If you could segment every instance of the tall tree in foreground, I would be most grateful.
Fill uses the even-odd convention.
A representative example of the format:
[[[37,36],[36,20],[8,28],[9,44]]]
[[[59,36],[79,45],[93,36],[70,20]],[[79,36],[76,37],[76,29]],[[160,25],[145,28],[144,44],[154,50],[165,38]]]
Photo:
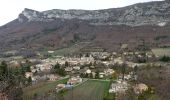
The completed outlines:
[[[23,95],[22,89],[20,85],[20,83],[18,77],[20,75],[13,73],[13,69],[11,68],[9,69],[6,62],[4,60],[2,63],[1,61],[0,68],[0,93],[6,94],[9,100],[22,100],[22,93]]]

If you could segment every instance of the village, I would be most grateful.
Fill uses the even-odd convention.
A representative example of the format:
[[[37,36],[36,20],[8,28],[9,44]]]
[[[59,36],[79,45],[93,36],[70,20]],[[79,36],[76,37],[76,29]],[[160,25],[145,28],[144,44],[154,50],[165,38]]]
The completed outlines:
[[[134,89],[133,90],[137,95],[143,93],[143,91],[147,91],[150,87],[146,84],[137,82],[138,77],[137,72],[138,69],[143,67],[152,66],[166,66],[166,63],[163,63],[159,61],[160,57],[150,50],[145,51],[131,51],[127,50],[127,45],[123,45],[120,49],[121,49],[120,52],[88,52],[80,53],[70,56],[63,56],[55,55],[55,56],[43,59],[36,58],[32,58],[24,60],[19,60],[15,59],[11,60],[8,64],[10,67],[14,67],[23,66],[23,68],[26,68],[25,74],[25,78],[30,80],[30,85],[32,85],[33,86],[42,82],[53,82],[64,79],[67,79],[67,81],[63,83],[56,84],[54,89],[53,90],[55,89],[55,91],[59,92],[66,89],[71,89],[75,87],[80,86],[86,82],[86,81],[90,80],[109,81],[110,83],[109,87],[110,87],[107,91],[111,94],[115,94],[116,99],[117,95],[124,94],[130,89]],[[49,55],[53,55],[54,51],[48,51]]]

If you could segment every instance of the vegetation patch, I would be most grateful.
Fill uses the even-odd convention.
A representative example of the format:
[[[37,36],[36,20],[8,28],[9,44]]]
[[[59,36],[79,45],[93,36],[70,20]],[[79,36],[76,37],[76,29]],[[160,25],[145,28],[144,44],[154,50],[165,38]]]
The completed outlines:
[[[170,48],[154,48],[156,49],[152,49],[152,51],[155,55],[160,56],[170,56]]]
[[[85,84],[80,85],[77,87],[73,88],[73,90],[71,90],[65,93],[64,96],[64,100],[103,100],[106,95],[108,94],[108,90],[110,86],[110,81],[106,81],[102,80],[104,81],[96,80],[90,80],[84,83]]]
[[[57,85],[58,84],[62,83],[66,83],[68,79],[69,78],[65,78],[54,82],[45,82],[39,83],[35,85],[28,87],[24,88],[23,91],[24,92],[23,95],[23,99],[26,100],[31,100],[34,96],[39,95],[43,95],[41,94],[48,93],[50,91],[55,90],[55,89]]]
[[[160,35],[162,36],[158,36],[153,39],[157,41],[168,38],[168,36],[164,35]]]

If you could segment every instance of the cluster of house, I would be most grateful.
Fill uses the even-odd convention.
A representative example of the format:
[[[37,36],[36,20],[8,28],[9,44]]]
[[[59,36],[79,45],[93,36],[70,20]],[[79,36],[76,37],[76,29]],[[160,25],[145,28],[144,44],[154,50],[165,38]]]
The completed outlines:
[[[111,53],[105,52],[91,52],[90,55],[92,55],[94,58],[99,59],[105,59],[111,55]]]
[[[83,81],[83,79],[78,76],[74,77],[72,77],[68,80],[66,84],[59,84],[56,86],[56,90],[59,91],[66,88],[68,89],[74,86],[81,84]]]
[[[65,71],[68,72],[72,71],[73,70],[80,70],[80,66],[76,66],[79,65],[81,65],[88,64],[92,62],[94,62],[94,61],[93,57],[89,56],[91,57],[85,57],[77,58],[73,57],[75,58],[67,57],[57,56],[56,59],[49,59],[49,58],[42,60],[41,61],[39,64],[34,65],[30,67],[31,71],[32,72],[26,72],[25,74],[26,78],[30,77],[33,79],[31,80],[44,79],[51,79],[52,77],[51,75],[35,76],[34,77],[34,73],[39,72],[49,72],[53,67],[56,63],[58,63],[62,66],[63,65],[67,62],[69,63],[69,66],[67,67],[65,67]],[[71,66],[73,67],[70,67]]]
[[[118,75],[116,80],[112,83],[110,89],[109,88],[109,93],[125,93],[126,91],[127,90],[128,90],[130,86],[131,85],[127,83],[129,82],[127,81],[132,80],[134,79],[133,74],[133,72],[129,72],[129,74],[123,74],[125,75],[122,74]]]
[[[106,76],[112,75],[116,72],[112,69],[108,68],[106,69],[104,69],[103,72],[99,72],[98,74],[100,75],[97,77],[101,78],[104,78]],[[87,69],[84,73],[88,75],[92,75],[92,78],[96,78],[95,77],[97,73],[94,71],[90,69]]]
[[[136,84],[133,86],[128,83],[128,81],[134,78],[133,76],[132,78],[132,73],[128,73],[130,74],[124,76],[124,78],[123,80],[121,74],[116,81],[111,84],[109,91],[109,93],[119,93],[123,94],[130,88],[132,88],[134,92],[134,93],[138,94],[143,93],[143,92],[148,90],[148,86],[145,84],[144,83]]]
[[[37,72],[43,72],[50,71],[56,63],[60,63],[58,64],[63,65],[67,62],[68,62],[69,66],[65,67],[65,71],[68,72],[72,72],[74,74],[75,71],[82,71],[80,66],[82,65],[91,64],[89,63],[94,63],[95,61],[94,57],[91,55],[88,57],[68,57],[58,56],[54,59],[55,58],[51,59],[49,58],[42,60],[41,59],[41,63],[31,66],[31,72],[25,73],[26,75],[26,77],[32,77],[32,80],[36,80],[36,79],[41,77],[39,76],[33,77],[33,74]],[[109,61],[96,61],[96,63],[101,63],[105,65],[105,66],[117,64],[123,64],[123,59],[120,57],[118,57],[113,60]],[[113,73],[113,70],[109,69],[109,70],[108,69],[104,70],[105,71],[99,73],[100,78],[102,78],[106,75],[107,76],[109,74]],[[128,62],[126,62],[128,66],[129,66],[133,67],[137,65],[136,63]],[[91,69],[85,69],[83,73],[92,73],[94,77],[95,76],[95,72],[90,71],[90,72],[87,71]],[[107,53],[100,53],[101,57],[106,57],[110,55]],[[44,79],[48,76],[42,76],[41,79]],[[96,55],[99,53],[96,53],[92,55]],[[91,67],[93,67],[92,65]]]
[[[82,82],[84,80],[78,76],[76,77],[71,77],[67,82],[67,84],[74,85]]]
[[[35,82],[43,80],[55,81],[61,78],[60,76],[53,74],[41,75],[43,76],[37,75],[33,75],[33,73],[31,72],[26,72],[25,75],[26,78],[29,78],[29,76],[32,80],[32,82]]]
[[[55,56],[55,58],[53,59],[48,59],[50,58],[42,60],[42,62],[47,63],[55,63],[53,64],[59,63],[60,65],[64,65],[66,61],[71,65],[79,65],[77,64],[81,65],[88,64],[91,62],[94,62],[94,58],[92,56],[86,57],[85,56],[81,57],[69,57],[59,56]]]
[[[131,60],[133,57],[134,56],[142,57],[141,53],[139,52],[126,52],[120,53],[114,52],[110,53],[106,52],[92,52],[87,56],[84,55],[80,57],[75,56],[73,57],[56,56],[53,58],[49,58],[42,60],[40,60],[40,63],[35,65],[31,66],[31,72],[25,73],[26,75],[26,77],[32,77],[32,80],[43,79],[51,79],[52,76],[48,76],[46,75],[39,77],[41,76],[34,76],[34,73],[39,72],[46,72],[51,70],[56,63],[58,63],[62,66],[65,66],[64,68],[65,71],[69,74],[74,74],[79,73],[80,76],[80,73],[86,74],[92,74],[93,78],[95,78],[96,72],[97,71],[93,70],[96,66],[91,65],[90,67],[84,66],[86,67],[81,68],[82,65],[87,65],[92,63],[92,64],[96,63],[97,64],[103,64],[103,66],[115,65],[119,65],[126,64],[127,67],[131,67],[134,68],[135,66],[139,66],[138,67],[146,65],[145,63],[136,63]],[[99,74],[99,78],[104,78],[102,77],[107,76],[112,74],[115,72],[111,69],[108,68],[110,67],[107,67],[103,69],[105,70],[100,71]],[[147,52],[146,55],[148,57],[153,57],[153,54],[149,52]],[[66,66],[65,67],[66,61],[69,65],[70,66]],[[102,60],[105,59],[108,58],[110,58],[106,60]],[[16,63],[12,62],[16,65],[18,64]],[[125,60],[126,57],[126,62]],[[57,79],[56,77],[55,79]]]
[[[111,86],[109,90],[109,93],[125,93],[126,91],[127,89],[128,91],[129,85],[127,82],[128,81],[118,80],[116,82],[111,84]]]

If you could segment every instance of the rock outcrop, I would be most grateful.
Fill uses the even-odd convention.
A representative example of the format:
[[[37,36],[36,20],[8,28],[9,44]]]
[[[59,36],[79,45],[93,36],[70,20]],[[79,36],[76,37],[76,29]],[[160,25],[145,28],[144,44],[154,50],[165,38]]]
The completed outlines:
[[[56,9],[40,12],[29,9],[26,8],[20,15],[18,19],[20,22],[29,21],[42,21],[46,22],[53,21],[59,18],[64,19],[78,19],[82,20],[89,21],[90,24],[97,25],[120,25],[122,24],[132,26],[151,25],[159,25],[162,23],[169,22],[170,20],[170,3],[163,1],[157,1],[159,2],[154,2],[137,4],[126,7],[120,8],[116,8],[101,10],[62,10]]]

